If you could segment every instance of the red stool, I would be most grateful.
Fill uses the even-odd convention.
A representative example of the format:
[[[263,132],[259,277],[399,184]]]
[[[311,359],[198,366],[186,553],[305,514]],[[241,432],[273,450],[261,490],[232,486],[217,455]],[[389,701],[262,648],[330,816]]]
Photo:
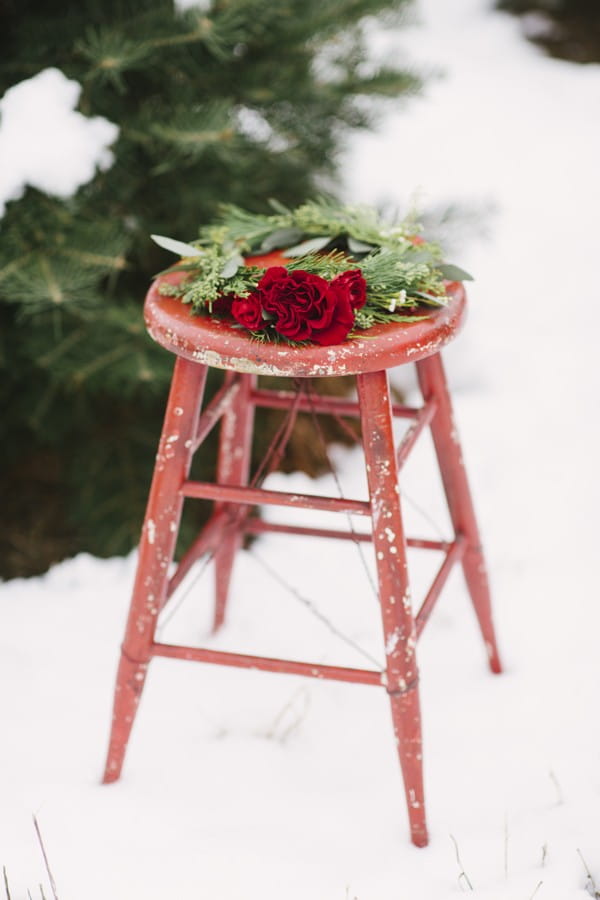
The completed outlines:
[[[461,284],[451,284],[449,305],[433,310],[426,319],[406,324],[375,325],[367,336],[338,345],[293,347],[258,342],[221,320],[189,316],[189,310],[177,300],[160,295],[155,281],[145,301],[146,324],[153,338],[177,356],[140,544],[137,573],[117,678],[113,722],[104,782],[118,779],[150,658],[160,656],[384,686],[390,698],[393,724],[405,787],[412,840],[418,847],[427,844],[422,772],[422,751],[416,644],[453,565],[461,561],[493,673],[501,671],[491,614],[490,596],[481,546],[439,350],[456,335],[465,314],[465,295]],[[386,655],[386,671],[371,671],[157,643],[155,633],[158,613],[196,560],[206,552],[214,554],[216,577],[215,629],[223,622],[233,562],[245,534],[270,531],[356,539],[350,532],[269,524],[248,513],[256,504],[272,504],[371,516]],[[288,408],[293,405],[300,410],[360,417],[369,492],[369,501],[294,494],[262,489],[248,483],[254,407]],[[407,539],[403,530],[397,474],[424,427],[430,426],[454,529],[451,542]],[[258,388],[257,375],[288,376],[298,380],[324,376],[355,375],[359,401]],[[412,611],[406,556],[406,546],[444,551],[444,560],[417,614]],[[214,513],[170,577],[184,498],[213,499]],[[391,403],[386,369],[414,361],[424,403],[417,409]],[[222,418],[216,484],[188,480],[192,457],[218,420]],[[208,366],[227,369],[224,385],[200,414]],[[414,419],[398,447],[393,443],[392,422],[394,416]]]

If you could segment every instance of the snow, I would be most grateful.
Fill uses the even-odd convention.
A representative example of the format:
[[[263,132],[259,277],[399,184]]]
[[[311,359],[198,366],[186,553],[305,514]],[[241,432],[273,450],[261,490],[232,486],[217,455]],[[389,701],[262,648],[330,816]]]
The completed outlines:
[[[64,199],[75,193],[78,188],[93,178],[97,168],[108,169],[114,159],[108,147],[117,139],[118,127],[103,117],[86,117],[75,110],[81,93],[81,86],[55,68],[47,68],[36,75],[11,87],[0,100],[0,216],[8,201],[18,199],[28,185],[47,193]]]
[[[175,8],[179,11],[183,12],[191,9],[201,12],[208,12],[210,9],[212,4],[212,0],[175,0]]]
[[[597,274],[600,192],[598,181],[600,69],[547,59],[521,38],[518,22],[490,10],[484,0],[422,1],[420,25],[376,37],[382,50],[406,47],[447,73],[399,115],[391,114],[381,135],[362,136],[347,149],[348,195],[367,202],[404,198],[424,185],[430,200],[492,200],[496,208],[489,240],[473,243],[456,258],[475,274],[467,329],[445,354],[453,386],[457,420],[487,551],[505,674],[491,676],[460,575],[453,574],[417,648],[421,674],[427,809],[432,843],[423,851],[408,844],[405,807],[385,693],[380,689],[155,659],[152,663],[121,781],[107,788],[99,784],[108,733],[114,674],[136,559],[101,561],[82,555],[35,579],[11,581],[0,589],[0,682],[3,686],[0,845],[15,900],[45,877],[30,815],[38,818],[61,899],[197,898],[285,900],[453,900],[463,892],[489,900],[585,900],[586,864],[600,887],[600,748],[597,709],[599,611],[596,524],[600,499],[596,462],[600,455]],[[363,654],[383,660],[376,600],[354,545],[270,535],[242,554],[234,576],[229,622],[217,639],[206,638],[212,601],[211,569],[184,595],[160,638],[344,665],[368,665]],[[450,533],[429,443],[423,436],[407,463],[401,483],[408,534],[437,538]],[[345,495],[364,497],[364,478],[358,450],[335,452]],[[272,475],[270,489],[337,493],[332,478]],[[282,590],[259,560],[265,560],[350,639],[345,643],[311,615],[306,603]],[[410,558],[414,597],[420,599],[438,559],[416,550]],[[285,517],[306,521],[306,512],[288,510]],[[331,524],[331,516],[313,514],[310,521]]]

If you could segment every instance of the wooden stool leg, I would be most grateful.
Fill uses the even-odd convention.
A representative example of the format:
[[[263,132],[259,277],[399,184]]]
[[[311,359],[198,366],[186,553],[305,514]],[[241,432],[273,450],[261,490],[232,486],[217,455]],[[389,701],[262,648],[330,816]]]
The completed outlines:
[[[433,396],[437,403],[437,410],[430,426],[445,492],[455,533],[466,535],[468,546],[462,562],[466,582],[475,610],[485,645],[491,670],[495,673],[502,672],[492,617],[490,591],[483,552],[458,436],[440,354],[438,353],[416,363],[418,379],[425,401]]]
[[[183,504],[179,490],[189,471],[192,457],[192,441],[196,433],[207,371],[205,367],[177,357],[142,531],[136,576],[116,682],[112,727],[104,778],[106,784],[119,778],[129,737],[144,683],[154,637],[158,613],[165,603],[168,584],[168,569],[173,559]]]
[[[254,406],[250,400],[250,393],[256,382],[256,375],[239,375],[239,388],[228,409],[222,417],[217,466],[217,484],[242,486],[247,485],[250,471],[254,414]],[[213,631],[217,631],[224,623],[229,588],[235,556],[242,543],[243,533],[241,527],[227,531],[214,555],[216,600]],[[245,514],[249,508],[226,504],[228,513],[232,516]],[[235,377],[233,373],[227,372],[226,381],[230,381]],[[225,504],[216,504],[215,511],[220,510]]]
[[[376,558],[385,644],[387,675],[387,690],[391,703],[393,724],[405,788],[412,842],[420,847],[428,843],[425,815],[422,763],[421,723],[416,658],[416,634],[409,589],[405,539],[400,510],[398,479],[387,372],[382,371],[356,376],[361,415],[363,440],[372,515],[373,541]]]

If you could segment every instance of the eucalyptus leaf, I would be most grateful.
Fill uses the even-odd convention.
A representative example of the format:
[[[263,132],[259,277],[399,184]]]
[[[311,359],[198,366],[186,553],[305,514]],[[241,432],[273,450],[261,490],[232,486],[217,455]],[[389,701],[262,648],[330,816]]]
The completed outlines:
[[[275,198],[269,198],[268,202],[272,209],[273,209],[278,213],[282,215],[290,215],[290,210],[283,205],[280,201]]]
[[[458,266],[452,264],[442,263],[437,265],[436,264],[436,269],[441,273],[444,278],[450,281],[471,281],[475,279],[470,274]]]
[[[198,263],[178,262],[167,268],[157,273],[154,277],[158,277],[177,272],[194,271],[198,270]]]
[[[414,247],[410,244],[405,253],[406,261],[412,264],[430,264],[435,262],[435,268],[440,268],[441,264],[437,264],[434,253],[430,250],[418,247]]]
[[[225,279],[233,277],[236,273],[240,266],[244,264],[244,258],[239,254],[235,254],[226,261],[221,271],[221,277]]]
[[[301,229],[292,226],[280,228],[274,231],[264,239],[261,245],[260,250],[267,253],[277,249],[283,248],[298,241],[302,237],[303,233]]]
[[[319,237],[312,238],[285,250],[285,255],[292,258],[301,256],[321,250],[332,241],[331,236],[321,236]]]
[[[156,244],[162,248],[181,256],[202,256],[202,251],[190,244],[161,235],[152,234],[151,238]]]
[[[367,253],[372,251],[376,249],[374,245],[356,239],[348,235],[347,241],[348,247],[351,253]]]

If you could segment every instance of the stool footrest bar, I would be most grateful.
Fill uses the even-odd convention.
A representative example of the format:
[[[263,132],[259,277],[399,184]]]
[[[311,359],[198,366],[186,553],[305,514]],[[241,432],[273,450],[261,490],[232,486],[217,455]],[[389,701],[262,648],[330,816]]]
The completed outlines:
[[[330,414],[346,416],[359,417],[360,413],[358,401],[320,394],[314,394],[301,397],[298,403],[298,410],[302,412],[315,412],[321,414]],[[250,401],[255,405],[261,407],[287,410],[296,399],[297,395],[293,392],[284,390],[278,391],[266,389],[255,389],[250,394]],[[421,408],[408,407],[400,404],[392,404],[392,412],[395,417],[404,418],[415,418],[420,414]]]
[[[415,625],[418,638],[420,636],[427,622],[437,600],[454,564],[462,559],[466,550],[468,545],[466,536],[459,534],[451,545],[441,566],[415,618]]]
[[[208,649],[158,643],[153,643],[151,647],[152,655],[257,670],[299,675],[326,680],[381,685],[385,683],[385,673],[371,670],[366,670],[266,657],[256,656]]]
[[[187,497],[216,500],[220,502],[226,502],[251,505],[278,505],[321,510],[326,511],[351,513],[367,516],[371,514],[370,504],[366,501],[273,491],[256,488],[218,484],[206,482],[185,481],[180,490],[181,494]]]
[[[246,520],[243,527],[245,532],[253,534],[272,533],[277,533],[326,538],[364,542],[372,542],[372,533],[343,531],[335,529],[325,529],[275,523],[268,522],[257,518],[251,518]],[[447,552],[452,546],[451,542],[414,538],[406,538],[407,547]]]

